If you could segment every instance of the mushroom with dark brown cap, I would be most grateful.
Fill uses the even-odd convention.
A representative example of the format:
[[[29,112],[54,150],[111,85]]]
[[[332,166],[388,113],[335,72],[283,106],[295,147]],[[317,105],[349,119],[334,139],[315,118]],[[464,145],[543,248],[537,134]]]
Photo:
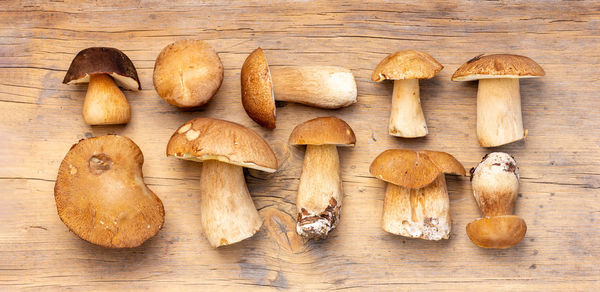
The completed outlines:
[[[205,104],[216,94],[222,83],[224,76],[224,71],[222,63],[218,55],[209,44],[201,40],[182,40],[170,44],[163,49],[158,56],[155,63],[153,77],[153,83],[158,94],[169,104],[182,108],[189,108],[201,106]]]
[[[519,78],[531,78],[544,76],[545,72],[537,63],[528,57],[508,54],[495,54],[493,55],[480,55],[470,60],[458,68],[452,77],[452,81],[466,81],[479,80],[477,99],[477,134],[480,145],[484,147],[495,147],[524,139],[527,133],[523,128],[521,106],[521,100]]]
[[[373,72],[371,79],[376,82],[380,82],[386,80],[394,80],[394,85],[392,99],[392,106],[389,124],[389,134],[395,136],[407,138],[423,137],[427,135],[428,131],[420,100],[419,79],[428,79],[432,78],[443,69],[443,66],[427,53],[414,50],[404,50],[389,55],[381,61]]]
[[[125,136],[107,135],[82,140],[71,147],[60,166],[54,190],[55,198],[59,217],[71,231],[81,238],[93,244],[111,248],[129,248],[136,247],[155,235],[162,228],[164,221],[164,209],[161,201],[144,183],[142,168],[144,160],[142,152],[134,142]]]
[[[503,249],[511,247],[519,243],[525,236],[527,229],[525,221],[520,217],[513,215],[515,202],[519,187],[519,174],[516,162],[508,153],[495,152],[486,155],[476,168],[472,169],[472,182],[473,194],[482,213],[482,218],[469,223],[466,227],[467,233],[472,242],[481,247]]]
[[[399,149],[391,149],[383,152],[373,161],[370,167],[370,174],[388,183],[387,185],[383,208],[382,227],[385,231],[402,236],[432,240],[448,239],[451,228],[450,207],[445,178],[444,174],[465,175],[465,169],[453,156],[445,152],[429,151],[418,151]]]
[[[125,96],[115,83],[115,80],[123,89],[134,90],[140,90],[141,88],[136,69],[130,59],[121,51],[115,48],[99,47],[92,47],[80,51],[73,60],[62,83],[69,84],[89,83],[83,107],[83,114],[84,120],[87,124],[92,125],[124,124],[129,122],[131,114],[130,106]]]
[[[259,215],[250,196],[243,173],[243,167],[250,168],[272,173],[277,170],[277,159],[273,151],[263,138],[253,131],[239,124],[227,121],[209,118],[197,118],[182,125],[171,137],[167,147],[167,156],[173,156],[180,159],[202,162],[202,174],[200,180],[201,223],[206,237],[213,247],[232,244],[250,237],[258,231],[262,224],[262,220]]]
[[[335,109],[348,106],[357,102],[357,91],[355,79],[351,71],[345,68],[334,66],[291,66],[269,68],[267,61],[261,48],[257,48],[246,58],[241,71],[241,91],[242,103],[248,115],[261,126],[271,129],[275,128],[276,115],[275,100],[298,103],[314,107],[329,109]]]
[[[343,190],[337,146],[353,146],[356,142],[355,134],[349,125],[343,120],[333,117],[322,117],[307,121],[295,127],[290,136],[289,143],[293,145],[306,145],[306,151],[298,190],[296,206],[298,211],[297,226],[297,233],[307,238],[326,238],[329,232],[335,228],[339,221],[343,196]]]

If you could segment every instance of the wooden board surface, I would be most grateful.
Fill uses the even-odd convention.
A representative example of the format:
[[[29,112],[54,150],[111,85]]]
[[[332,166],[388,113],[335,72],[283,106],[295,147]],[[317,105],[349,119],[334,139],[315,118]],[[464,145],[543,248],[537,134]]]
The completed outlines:
[[[123,289],[240,290],[245,289],[338,290],[432,290],[471,288],[501,290],[595,290],[600,288],[600,197],[600,68],[600,4],[596,1],[537,1],[517,3],[510,1],[428,1],[424,4],[356,1],[257,1],[165,1],[151,0],[97,1],[21,1],[0,1],[0,291],[27,288],[35,290],[62,289],[94,290]],[[436,242],[404,238],[385,233],[380,226],[385,183],[370,176],[368,166],[377,154],[388,148],[447,150],[468,168],[475,166],[489,150],[478,147],[475,131],[477,83],[450,82],[452,72],[476,54],[505,52],[526,55],[537,61],[546,70],[546,77],[521,81],[524,123],[529,132],[527,140],[497,149],[515,155],[523,178],[515,212],[529,224],[524,242],[508,250],[483,250],[470,243],[464,225],[480,216],[467,178],[447,177],[453,221],[451,240]],[[131,137],[145,154],[144,174],[149,187],[162,198],[166,211],[166,223],[159,235],[133,250],[109,250],[90,245],[71,234],[57,216],[53,191],[58,166],[71,145],[82,138],[113,132]],[[176,127],[194,117],[216,117],[241,123],[260,133],[273,147],[280,161],[280,170],[272,175],[249,170],[246,181],[266,225],[252,238],[226,248],[212,249],[203,237],[199,219],[199,164],[165,157],[165,146]],[[303,243],[294,233],[295,198],[304,150],[286,145],[288,136],[296,123],[327,114],[345,119],[357,132],[356,148],[340,150],[345,195],[341,223],[326,241]],[[272,66],[310,64],[343,66],[352,69],[358,83],[359,103],[335,112],[291,104],[278,109],[277,130],[264,130],[247,117],[240,103],[240,67],[247,54],[260,45]],[[126,93],[134,111],[128,126],[88,127],[80,117],[86,86],[68,86],[60,83],[75,53],[91,46],[112,46],[122,49],[135,63],[144,90]],[[219,53],[226,71],[222,87],[209,105],[198,111],[181,111],[161,101],[152,86],[152,71],[155,58],[163,47],[174,41],[189,38],[206,39]],[[399,49],[416,49],[428,52],[446,67],[435,79],[421,82],[422,103],[430,130],[428,138],[409,140],[386,135],[392,84],[370,82],[371,71],[384,56]]]

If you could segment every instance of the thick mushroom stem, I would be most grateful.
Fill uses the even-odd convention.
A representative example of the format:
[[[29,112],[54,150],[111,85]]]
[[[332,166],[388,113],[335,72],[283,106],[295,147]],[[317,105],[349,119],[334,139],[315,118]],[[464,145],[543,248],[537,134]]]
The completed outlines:
[[[425,187],[418,189],[411,189],[388,183],[384,202],[382,224],[382,228],[388,232],[406,237],[419,238],[430,240],[435,240],[448,239],[451,228],[451,221],[449,207],[449,201],[444,174],[440,174],[433,182]]]
[[[526,133],[523,128],[521,108],[521,99],[520,94],[519,79],[515,78],[500,78],[496,79],[483,79],[479,80],[477,99],[477,134],[479,142],[482,147],[494,147],[525,139]]]
[[[307,238],[326,238],[329,232],[335,228],[339,221],[340,212],[343,194],[338,152],[335,145],[307,145],[297,197],[297,208],[298,212],[297,227],[298,234]]]
[[[408,79],[406,80],[395,80],[394,84],[392,100],[392,106],[389,124],[389,134],[393,136],[408,138],[425,137],[428,133],[428,131],[425,119],[421,106],[420,98],[419,81],[418,79]]]
[[[201,223],[206,237],[213,247],[232,244],[241,241],[254,235],[260,228],[262,224],[262,220],[259,215],[250,196],[245,180],[242,167],[214,160],[208,160],[203,162],[202,172],[200,182],[200,187]]]
[[[118,87],[110,76],[106,74],[91,74],[83,108],[83,116],[86,123],[90,125],[99,125],[122,124],[129,123],[131,112],[130,106],[124,94]]]

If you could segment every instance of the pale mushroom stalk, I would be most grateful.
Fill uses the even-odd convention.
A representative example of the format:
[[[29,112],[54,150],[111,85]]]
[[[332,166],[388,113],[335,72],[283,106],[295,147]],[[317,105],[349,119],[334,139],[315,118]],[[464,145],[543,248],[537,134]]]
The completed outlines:
[[[131,114],[131,108],[125,96],[110,76],[106,74],[90,74],[89,83],[83,106],[83,117],[86,123],[90,125],[124,124],[129,122]]]
[[[428,131],[420,100],[419,79],[405,79],[403,80],[394,80],[394,84],[392,100],[392,106],[389,123],[389,134],[395,136],[409,138],[422,137],[427,135]]]
[[[526,133],[523,128],[519,79],[513,78],[494,78],[492,79],[483,79],[479,80],[477,99],[477,135],[481,146],[486,147],[491,147],[505,144],[520,140],[525,138]]]

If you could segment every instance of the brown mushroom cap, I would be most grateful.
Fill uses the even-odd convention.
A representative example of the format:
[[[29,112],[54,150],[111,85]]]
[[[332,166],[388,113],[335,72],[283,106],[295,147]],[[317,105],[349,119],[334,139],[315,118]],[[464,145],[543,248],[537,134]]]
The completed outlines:
[[[224,71],[222,63],[219,57],[209,44],[200,40],[182,40],[173,43],[165,47],[158,56],[155,63],[153,77],[153,81],[156,91],[164,100],[170,104],[178,107],[187,108],[201,106],[205,104],[216,94],[222,83],[224,76]]]
[[[374,176],[387,182],[407,188],[416,189],[424,187],[433,182],[441,173],[459,175],[465,176],[465,170],[461,163],[456,160],[453,156],[445,152],[429,151],[417,151],[401,149],[391,149],[383,152],[373,161],[370,167],[370,173]]]
[[[525,221],[519,217],[514,215],[506,215],[500,216],[479,219],[470,223],[465,228],[470,239],[477,245],[484,248],[493,248],[502,249],[511,247],[519,243],[526,234],[527,228]]]
[[[201,162],[205,160],[216,160],[227,163],[244,167],[251,168],[268,172],[275,172],[278,166],[277,159],[273,151],[263,138],[253,131],[239,124],[227,121],[209,118],[198,118],[187,122],[180,127],[172,136],[167,146],[167,156],[173,156],[177,158]]]
[[[356,137],[351,127],[344,121],[335,117],[320,117],[305,122],[296,126],[290,135],[289,143],[293,145],[326,145],[349,146],[354,146],[356,142]]]
[[[92,47],[83,50],[78,53],[72,61],[63,81],[64,84],[71,84],[88,83],[91,74],[106,74],[111,76],[122,87],[129,90],[141,90],[141,85],[139,81],[136,69],[131,60],[121,51],[115,48],[101,47]]]
[[[531,59],[524,56],[508,54],[494,54],[492,55],[479,55],[460,66],[452,76],[452,81],[469,81],[482,79],[501,78],[530,78],[544,76],[545,73],[541,66]]]
[[[242,102],[243,106],[250,118],[251,118],[260,125],[269,129],[274,129],[276,126],[276,115],[275,102],[273,90],[272,80],[267,61],[263,53],[261,48],[256,48],[246,59],[241,70],[241,88]]]
[[[59,216],[71,231],[86,241],[105,247],[116,248],[126,248],[138,246],[154,235],[162,228],[164,221],[164,209],[161,201],[145,184],[143,180],[142,167],[144,159],[141,151],[135,143],[127,137],[111,135],[81,140],[73,146],[66,155],[60,166],[54,192]]]
[[[433,57],[426,53],[414,50],[404,50],[389,55],[381,61],[373,72],[371,79],[376,82],[387,80],[421,79],[430,79],[443,69],[443,66],[438,62]]]

